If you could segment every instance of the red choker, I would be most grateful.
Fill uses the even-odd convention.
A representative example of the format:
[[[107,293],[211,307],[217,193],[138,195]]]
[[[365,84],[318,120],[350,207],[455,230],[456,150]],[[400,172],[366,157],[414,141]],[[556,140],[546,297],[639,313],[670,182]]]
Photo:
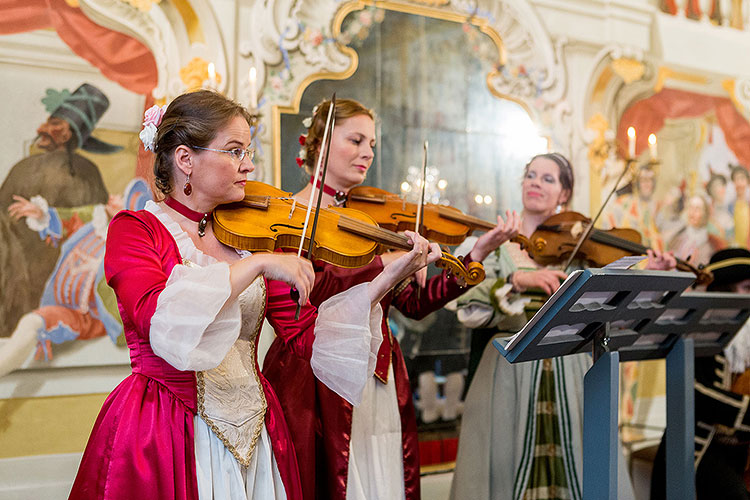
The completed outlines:
[[[165,204],[190,220],[198,223],[198,233],[199,237],[203,237],[205,234],[205,229],[208,222],[212,217],[212,212],[204,213],[198,212],[191,209],[175,199],[169,196],[164,199]]]
[[[334,197],[335,205],[338,206],[342,206],[347,198],[347,193],[343,191],[338,191],[333,188],[329,186],[324,184],[322,188],[323,192]],[[317,188],[320,189],[321,185],[321,181],[318,179]],[[310,184],[314,183],[313,182],[313,177],[310,178]]]

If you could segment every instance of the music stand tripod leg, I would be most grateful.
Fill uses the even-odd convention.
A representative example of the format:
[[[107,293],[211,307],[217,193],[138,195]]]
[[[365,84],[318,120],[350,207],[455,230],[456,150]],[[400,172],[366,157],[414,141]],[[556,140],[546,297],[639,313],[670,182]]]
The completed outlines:
[[[695,481],[694,458],[695,449],[694,438],[695,434],[694,411],[694,339],[680,337],[666,357],[666,369],[667,373],[666,386],[667,411],[666,446],[666,500],[679,500],[695,498]]]
[[[617,499],[618,446],[618,409],[619,387],[619,352],[609,352],[608,346],[609,340],[608,334],[609,324],[606,328],[596,334],[593,343],[594,364],[588,371],[584,379],[584,429],[583,452],[583,500]]]

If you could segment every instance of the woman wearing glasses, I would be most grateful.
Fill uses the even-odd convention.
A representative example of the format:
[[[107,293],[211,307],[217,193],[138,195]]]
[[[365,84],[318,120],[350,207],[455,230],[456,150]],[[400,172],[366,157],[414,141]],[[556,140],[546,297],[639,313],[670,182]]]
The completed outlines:
[[[370,325],[380,323],[379,301],[394,284],[440,256],[440,250],[413,234],[414,248],[368,281],[331,298],[316,309],[307,302],[315,278],[311,263],[290,254],[248,254],[223,245],[214,236],[210,215],[217,205],[242,200],[247,174],[253,170],[249,116],[243,107],[213,92],[201,91],[177,97],[164,112],[156,107],[148,111],[141,137],[147,148],[155,152],[155,183],[166,197],[162,203],[149,202],[143,211],[121,211],[110,224],[105,259],[106,278],[115,291],[134,370],[108,397],[94,427],[69,498],[80,499],[174,498],[179,499],[295,499],[301,496],[297,463],[278,399],[257,368],[256,347],[261,324],[265,316],[296,354],[312,361],[318,379],[333,384],[342,396],[356,403],[369,376],[368,360],[377,346]],[[298,321],[293,320],[297,304],[289,297],[290,285],[297,287],[303,307]],[[345,352],[339,347],[342,339],[358,346]]]

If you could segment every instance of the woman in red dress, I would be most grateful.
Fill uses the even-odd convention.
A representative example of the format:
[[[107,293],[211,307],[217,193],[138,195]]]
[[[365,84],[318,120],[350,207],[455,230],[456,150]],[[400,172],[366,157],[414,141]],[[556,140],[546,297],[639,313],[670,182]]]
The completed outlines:
[[[243,199],[247,174],[253,170],[249,116],[243,107],[214,92],[202,91],[179,96],[164,111],[156,106],[147,112],[141,137],[147,148],[155,152],[155,182],[166,198],[160,203],[149,202],[143,211],[122,211],[111,221],[104,263],[107,280],[116,293],[134,371],[108,397],[91,433],[70,497],[76,499],[167,499],[301,499],[300,479],[293,448],[278,399],[258,368],[256,354],[258,334],[265,316],[292,351],[312,363],[314,374],[350,401],[357,401],[373,369],[370,361],[380,332],[371,328],[381,320],[379,302],[394,284],[440,256],[440,250],[413,233],[414,248],[363,285],[351,288],[314,307],[307,301],[315,279],[311,263],[290,254],[254,254],[235,250],[220,243],[212,231],[211,212],[218,205]],[[301,319],[294,321],[296,303],[289,297],[290,284],[300,290]]]
[[[303,494],[306,499],[334,499],[391,500],[401,498],[420,499],[420,479],[416,419],[407,372],[399,345],[388,328],[387,315],[389,307],[395,307],[408,317],[419,319],[436,310],[466,291],[454,278],[444,273],[430,279],[420,293],[414,280],[406,280],[381,301],[384,313],[381,324],[382,342],[377,356],[375,373],[366,385],[361,405],[355,407],[314,379],[309,362],[297,357],[281,337],[275,340],[265,358],[263,373],[277,391],[288,422],[300,466]],[[323,205],[341,205],[350,189],[362,183],[373,160],[376,136],[373,112],[354,100],[337,99],[326,182],[323,188]],[[377,258],[369,265],[356,269],[343,269],[315,262],[315,287],[310,297],[311,303],[318,304],[334,294],[368,280],[383,269],[383,265],[400,255],[396,252]],[[464,259],[465,263],[480,262],[492,251],[518,231],[518,216],[509,213],[505,223],[499,216],[497,228],[481,236],[472,250]],[[324,100],[315,110],[304,145],[303,165],[310,173],[318,159],[325,122],[330,104]],[[313,185],[309,184],[294,196],[301,202],[307,203]]]

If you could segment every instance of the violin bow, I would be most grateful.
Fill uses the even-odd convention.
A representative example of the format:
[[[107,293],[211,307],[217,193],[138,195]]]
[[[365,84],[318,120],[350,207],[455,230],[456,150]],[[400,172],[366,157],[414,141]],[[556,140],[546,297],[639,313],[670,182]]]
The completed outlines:
[[[423,146],[423,158],[420,201],[417,207],[417,211],[415,225],[415,232],[418,234],[422,234],[423,228],[423,222],[422,220],[423,214],[426,184],[427,153],[428,151],[428,141],[425,139]]]
[[[571,253],[562,269],[564,270],[569,267],[582,245],[587,239],[591,233],[596,223],[602,214],[605,207],[612,196],[616,191],[625,174],[629,171],[631,166],[635,161],[627,158],[625,167],[615,182],[612,189],[600,207],[595,217],[591,221],[591,222],[579,239],[572,253]]]
[[[323,155],[319,154],[313,178],[312,188],[304,223],[303,225],[301,238],[297,256],[300,257],[304,246],[304,238],[306,234],[313,205],[313,199],[317,191],[317,198],[313,223],[309,238],[309,242],[307,256],[309,260],[312,260],[314,245],[314,237],[316,232],[322,197],[322,189],[318,189],[318,179],[319,175],[321,187],[325,185],[325,180],[328,164],[331,139],[335,122],[335,105],[336,95],[335,92],[332,96],[322,140],[324,146],[325,156],[325,163],[322,168],[322,175],[321,172],[321,167]],[[295,314],[295,320],[299,320],[301,306],[298,302]],[[295,287],[292,290],[292,298],[299,299],[299,294]]]
[[[417,212],[415,222],[415,232],[420,235],[421,235],[424,229],[423,226],[423,218],[425,198],[426,182],[427,157],[428,149],[428,142],[426,139],[423,144],[423,153],[422,176],[421,188],[420,201],[417,207]],[[421,296],[421,288],[417,283],[417,300],[419,300]]]

